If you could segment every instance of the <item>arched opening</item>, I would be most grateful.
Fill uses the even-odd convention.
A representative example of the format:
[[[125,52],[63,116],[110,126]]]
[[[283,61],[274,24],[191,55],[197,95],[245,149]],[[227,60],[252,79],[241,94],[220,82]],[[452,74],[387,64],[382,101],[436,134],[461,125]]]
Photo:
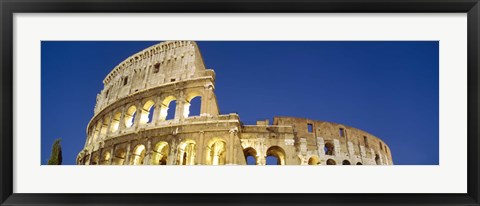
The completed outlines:
[[[91,164],[94,165],[98,165],[99,164],[99,160],[100,160],[98,152],[94,153],[93,152],[93,156]]]
[[[129,128],[133,126],[136,114],[137,108],[134,106],[130,106],[127,110],[125,114],[124,120],[125,118],[125,124],[126,128]]]
[[[115,132],[118,131],[120,123],[121,114],[120,112],[116,112],[112,118],[113,118],[111,124],[111,132]]]
[[[346,137],[346,130],[343,128],[339,128],[339,136],[342,137]]]
[[[243,151],[246,161],[247,165],[257,165],[257,154],[256,150],[251,147],[249,147],[243,150]]]
[[[184,105],[184,112],[183,116],[186,118],[190,116],[200,116],[201,98],[201,94],[197,92],[192,92],[188,95],[187,96],[186,101]]]
[[[375,161],[377,165],[381,165],[380,158],[378,154],[376,154],[375,157]]]
[[[131,165],[143,165],[144,162],[145,152],[146,154],[145,147],[143,144],[140,144],[136,146],[135,147],[132,154],[131,159]]]
[[[319,160],[318,156],[311,156],[308,161],[308,165],[316,165],[320,164],[320,160]]]
[[[140,124],[146,124],[151,122],[152,121],[152,117],[154,112],[154,105],[155,103],[151,100],[149,100],[143,105],[142,110],[140,122]]]
[[[195,161],[195,148],[196,144],[195,141],[191,140],[186,140],[179,144],[178,148],[178,152],[177,159],[176,161],[178,165],[193,165],[195,164],[194,159]]]
[[[334,144],[330,142],[326,142],[324,147],[324,151],[326,155],[334,155]]]
[[[226,161],[226,143],[224,140],[215,138],[211,140],[207,146],[207,155],[206,164],[213,165],[224,165]]]
[[[357,162],[356,165],[364,165],[360,162]]]
[[[174,119],[175,115],[176,105],[176,98],[173,96],[168,96],[163,100],[161,105],[159,119],[162,120]],[[170,113],[169,111],[170,109]]]
[[[351,163],[347,160],[343,160],[342,165],[351,165]]]
[[[167,142],[161,141],[157,143],[156,142],[153,152],[151,165],[166,165],[169,152],[169,146]]]
[[[328,164],[326,165],[336,165],[336,162],[332,159],[328,159],[326,163]]]
[[[100,164],[104,165],[109,164],[110,158],[111,160],[111,156],[110,152],[104,152],[101,159],[101,163]]]
[[[278,162],[279,159],[277,157],[273,156],[267,156],[266,159],[266,165],[279,165]]]
[[[100,132],[100,136],[102,139],[105,138],[108,130],[108,118],[106,117],[104,117],[102,123],[101,129]]]
[[[116,149],[114,155],[115,153],[112,164],[115,165],[123,165],[125,161],[126,153],[124,149],[122,148],[118,148],[120,149]]]
[[[266,158],[266,164],[269,165],[285,165],[285,153],[283,149],[281,147],[277,146],[273,146],[269,148],[266,153],[267,157]]]

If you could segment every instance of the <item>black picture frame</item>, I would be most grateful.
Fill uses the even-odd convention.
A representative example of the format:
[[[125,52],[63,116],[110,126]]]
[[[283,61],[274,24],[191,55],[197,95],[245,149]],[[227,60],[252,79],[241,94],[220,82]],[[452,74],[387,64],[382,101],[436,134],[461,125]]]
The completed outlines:
[[[0,140],[0,183],[1,205],[203,205],[224,204],[247,205],[311,205],[324,204],[347,205],[370,205],[374,204],[389,205],[403,205],[407,204],[416,205],[480,205],[479,194],[479,129],[478,125],[479,111],[479,52],[480,41],[479,32],[480,6],[478,0],[340,0],[333,1],[329,0],[258,0],[254,1],[240,0],[225,1],[215,0],[144,0],[140,1],[130,0],[101,0],[79,1],[55,0],[0,0],[1,18],[1,51],[0,60],[2,68],[1,75],[0,111],[1,115]],[[231,12],[240,13],[254,13],[258,12],[273,13],[286,13],[327,12],[344,13],[446,13],[467,13],[468,37],[468,170],[468,184],[467,193],[463,194],[308,194],[27,194],[13,193],[13,123],[13,90],[13,14],[18,13],[118,13],[143,13],[148,12],[185,13],[189,12],[202,13],[212,12],[217,13]]]

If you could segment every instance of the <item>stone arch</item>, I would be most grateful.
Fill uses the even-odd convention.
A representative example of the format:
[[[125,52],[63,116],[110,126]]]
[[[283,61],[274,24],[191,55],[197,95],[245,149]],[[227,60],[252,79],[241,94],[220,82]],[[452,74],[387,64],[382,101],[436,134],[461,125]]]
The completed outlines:
[[[99,153],[97,152],[96,152],[92,154],[92,159],[91,164],[94,165],[98,165],[100,161]]]
[[[124,118],[125,120],[124,124],[125,123],[126,128],[128,128],[132,127],[134,123],[137,110],[136,106],[132,105],[127,110]]]
[[[206,164],[211,165],[224,165],[226,162],[226,141],[222,139],[218,138],[212,138],[207,145],[206,156]]]
[[[243,151],[245,158],[247,166],[248,165],[257,165],[258,163],[257,156],[257,152],[254,148],[250,147],[246,148]],[[254,162],[252,163],[254,164],[249,164],[249,160]]]
[[[131,158],[131,165],[142,165],[144,164],[144,160],[146,151],[145,146],[142,144],[137,144],[133,150],[133,152]]]
[[[111,156],[110,152],[106,151],[108,152],[104,152],[102,155],[102,156],[100,164],[104,165],[109,163],[109,162],[111,158]]]
[[[377,165],[381,165],[380,158],[378,154],[375,154],[375,161]]]
[[[275,157],[277,160],[277,165],[285,165],[285,152],[281,147],[277,146],[273,146],[269,148],[266,153],[267,158],[271,156]]]
[[[120,112],[116,112],[113,116],[112,118],[110,130],[111,132],[115,132],[118,131],[120,124],[121,113]]]
[[[342,163],[342,165],[351,165],[350,161],[346,160],[343,160]]]
[[[333,143],[331,142],[326,142],[324,146],[324,149],[325,155],[334,155],[335,153],[335,147]]]
[[[356,165],[364,165],[360,162],[357,162]]]
[[[152,121],[152,117],[154,110],[154,106],[155,102],[153,100],[149,100],[145,102],[142,108],[142,110],[140,120],[140,124],[146,124],[151,122]]]
[[[125,161],[126,155],[125,149],[123,148],[119,148],[115,150],[112,164],[115,165],[123,165]]]
[[[166,165],[169,152],[169,146],[167,142],[163,141],[160,141],[155,144],[152,157],[151,164],[154,165]]]
[[[192,140],[186,140],[182,142],[178,145],[177,159],[176,161],[178,165],[194,165],[195,157],[196,142]]]
[[[185,119],[186,118],[190,116],[190,110],[192,106],[196,108],[198,108],[198,114],[200,117],[201,111],[202,97],[202,93],[198,91],[191,91],[193,92],[189,92],[186,97],[186,101],[184,105],[184,111],[183,115]],[[197,104],[197,101],[192,101],[195,99],[197,99],[198,97],[200,101]]]
[[[176,103],[177,98],[172,95],[165,97],[164,99],[161,103],[160,114],[159,119],[162,120],[166,120],[168,115],[168,110],[170,110],[170,105],[172,101],[175,101],[175,105]],[[174,118],[175,114],[175,108],[176,110],[175,106],[173,109],[173,113],[171,112],[173,115]]]
[[[320,163],[319,157],[315,155],[314,155],[310,157],[308,161],[308,165],[319,165]]]
[[[336,161],[332,159],[328,159],[326,162],[327,165],[336,165]]]

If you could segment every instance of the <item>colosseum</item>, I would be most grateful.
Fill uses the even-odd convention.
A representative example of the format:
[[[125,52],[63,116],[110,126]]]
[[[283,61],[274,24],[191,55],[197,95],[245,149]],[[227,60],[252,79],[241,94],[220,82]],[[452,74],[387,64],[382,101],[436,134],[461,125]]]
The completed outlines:
[[[268,120],[257,121],[255,125],[243,125],[237,113],[221,114],[215,94],[215,71],[206,69],[197,44],[192,41],[169,41],[157,44],[137,53],[123,61],[110,72],[103,81],[104,87],[97,96],[93,116],[86,129],[87,136],[84,148],[78,155],[76,161],[78,165],[265,165],[269,164],[284,165],[393,165],[390,148],[380,139],[364,131],[341,124],[294,117],[274,117],[272,125]],[[200,115],[190,115],[190,104],[193,98],[200,98]]]

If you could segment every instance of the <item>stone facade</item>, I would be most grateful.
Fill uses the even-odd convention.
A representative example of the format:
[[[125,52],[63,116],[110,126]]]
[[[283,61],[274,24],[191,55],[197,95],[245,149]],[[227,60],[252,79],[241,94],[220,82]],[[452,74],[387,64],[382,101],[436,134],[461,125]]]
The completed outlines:
[[[390,149],[382,140],[362,130],[335,123],[290,117],[275,117],[271,125],[268,120],[258,121],[256,125],[242,125],[238,114],[220,114],[215,95],[215,72],[206,68],[196,43],[191,41],[169,41],[152,46],[128,58],[112,70],[103,81],[104,89],[98,94],[93,117],[87,127],[87,137],[84,149],[77,155],[77,164],[82,165],[246,165],[248,158],[257,165],[265,165],[269,156],[280,165],[330,165],[334,164],[353,165],[393,165]],[[201,98],[200,115],[190,116],[190,102],[195,98]],[[166,118],[171,111],[176,115],[171,119]],[[176,103],[176,108],[170,108],[172,101]]]

